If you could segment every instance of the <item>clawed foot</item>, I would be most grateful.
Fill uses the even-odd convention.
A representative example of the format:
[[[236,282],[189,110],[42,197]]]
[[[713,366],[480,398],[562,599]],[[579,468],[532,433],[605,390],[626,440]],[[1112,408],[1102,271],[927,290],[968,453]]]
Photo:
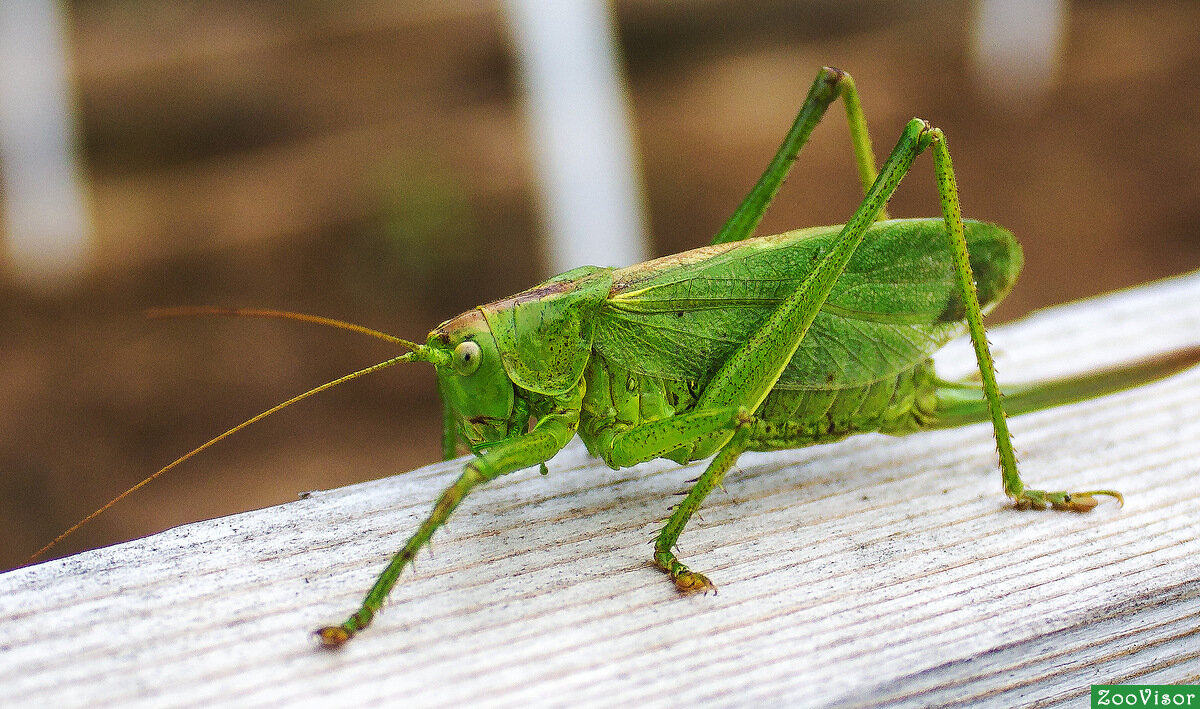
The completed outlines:
[[[1121,507],[1124,503],[1123,495],[1115,490],[1100,490],[1081,492],[1049,492],[1037,490],[1025,490],[1013,501],[1017,509],[1044,509],[1048,507],[1053,509],[1083,513],[1089,512],[1098,505],[1100,501],[1095,497],[1101,495],[1114,498]]]
[[[675,586],[681,593],[688,594],[701,592],[706,594],[711,590],[715,595],[716,591],[716,587],[705,575],[687,570],[674,577]]]
[[[689,594],[701,592],[706,594],[711,590],[715,595],[717,587],[704,575],[692,571],[675,557],[672,552],[660,550],[655,555],[654,561],[657,566],[671,577],[675,584],[678,591],[684,594]]]
[[[321,648],[326,649],[334,649],[339,648],[347,642],[352,635],[340,626],[328,626],[320,629],[314,632],[314,636],[318,638]]]

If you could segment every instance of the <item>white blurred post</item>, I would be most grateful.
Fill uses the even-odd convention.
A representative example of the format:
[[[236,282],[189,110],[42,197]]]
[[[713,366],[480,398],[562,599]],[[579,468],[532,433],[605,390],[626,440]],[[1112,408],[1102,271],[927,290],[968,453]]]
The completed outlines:
[[[70,107],[63,9],[56,0],[0,0],[0,174],[3,180],[5,237],[10,265],[17,279],[32,287],[51,288],[64,283],[81,270],[89,253],[89,227],[75,154],[75,138]]]
[[[633,150],[626,90],[621,77],[611,14],[605,0],[507,0],[506,9],[514,40],[525,96],[529,131],[549,238],[547,265],[556,273],[582,265],[629,265],[649,258],[640,185]]]
[[[973,67],[987,97],[997,104],[1020,108],[1034,104],[1053,85],[1059,65],[1068,9],[1067,0],[980,0],[973,36]]]

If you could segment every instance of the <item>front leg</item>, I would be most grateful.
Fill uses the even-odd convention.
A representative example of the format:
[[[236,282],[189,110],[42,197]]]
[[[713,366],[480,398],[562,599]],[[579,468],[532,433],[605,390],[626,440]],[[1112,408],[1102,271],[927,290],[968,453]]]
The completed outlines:
[[[405,568],[411,564],[419,550],[428,544],[434,532],[446,522],[455,509],[473,488],[502,475],[545,462],[567,444],[573,436],[579,421],[579,401],[582,396],[582,386],[577,386],[553,411],[540,419],[532,430],[521,436],[499,442],[485,453],[467,463],[461,476],[440,495],[430,514],[389,563],[365,598],[360,608],[340,625],[323,627],[314,632],[322,646],[328,648],[339,647],[370,624]]]

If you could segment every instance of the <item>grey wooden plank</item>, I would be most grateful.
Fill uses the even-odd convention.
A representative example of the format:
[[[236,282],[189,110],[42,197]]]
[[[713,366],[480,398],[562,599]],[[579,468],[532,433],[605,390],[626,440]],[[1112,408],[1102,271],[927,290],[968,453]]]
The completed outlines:
[[[307,633],[348,613],[457,469],[455,462],[311,496],[293,503],[173,529],[148,538],[4,574],[0,579],[0,683],[9,699],[28,706],[342,705],[404,700],[418,706],[676,705],[693,701],[735,706],[770,701],[810,706],[1078,704],[1090,683],[1115,681],[1195,682],[1200,676],[1200,474],[1200,371],[1138,390],[1012,420],[1025,477],[1042,487],[1117,487],[1129,496],[1125,509],[1105,504],[1089,515],[1018,512],[1007,507],[999,489],[990,429],[984,425],[895,439],[863,435],[835,445],[745,457],[680,540],[686,560],[715,577],[720,594],[681,599],[649,563],[651,536],[673,498],[699,470],[663,462],[612,472],[574,444],[552,461],[548,478],[525,470],[475,493],[399,587],[377,624],[338,653],[318,652]],[[1200,342],[1200,276],[1190,276],[1042,313],[992,332],[1002,380],[1015,381],[1085,370]],[[938,357],[947,372],[970,372],[970,350],[956,343]]]

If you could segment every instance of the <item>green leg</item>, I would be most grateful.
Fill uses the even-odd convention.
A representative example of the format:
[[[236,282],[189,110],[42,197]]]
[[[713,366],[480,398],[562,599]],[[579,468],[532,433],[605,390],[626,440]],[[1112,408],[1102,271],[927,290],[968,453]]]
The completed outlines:
[[[597,454],[614,468],[628,467],[660,457],[685,446],[694,447],[698,442],[716,434],[732,431],[750,421],[749,411],[738,407],[695,410],[665,418],[646,422],[621,430],[612,429],[599,432],[596,437]]]
[[[450,399],[442,389],[441,380],[438,381],[439,398],[442,403],[442,460],[451,460],[457,457],[457,448],[458,438],[453,410],[449,403]]]
[[[914,118],[905,128],[894,149],[857,210],[844,227],[836,243],[799,286],[722,367],[705,388],[696,406],[697,411],[739,408],[754,413],[776,383],[867,231],[919,154],[933,145],[939,192],[968,327],[974,345],[996,438],[1005,490],[1020,506],[1041,507],[1086,511],[1095,506],[1094,494],[1120,495],[1111,491],[1068,493],[1025,489],[1019,476],[982,323],[982,316],[971,271],[952,167],[942,131]],[[656,562],[675,577],[680,588],[710,589],[708,580],[687,570],[670,551],[691,514],[743,450],[747,433],[744,425],[735,433],[712,436],[706,450],[718,451],[716,458],[668,522],[656,543]],[[707,454],[703,442],[697,449],[698,457]]]
[[[704,389],[694,411],[719,411],[736,407],[743,412],[734,431],[723,431],[699,442],[695,454],[699,458],[716,451],[716,456],[668,520],[654,544],[654,561],[673,578],[681,591],[714,589],[708,578],[687,568],[672,551],[688,520],[745,449],[750,420],[743,411],[755,411],[773,388],[841,275],[854,252],[917,156],[930,144],[929,125],[915,118],[905,128],[898,143],[857,210],[846,224],[834,246],[798,287],[730,358]]]
[[[681,503],[674,508],[668,521],[656,539],[654,558],[655,564],[671,576],[680,592],[716,590],[706,576],[690,571],[687,566],[680,562],[673,552],[677,539],[690,518],[713,488],[719,486],[725,474],[745,449],[752,418],[745,408],[721,409],[701,409],[658,420],[647,422],[622,430],[601,431],[597,437],[598,453],[614,468],[631,466],[664,455],[681,448],[694,449],[698,442],[719,433],[728,433],[733,436],[721,449]]]
[[[723,366],[706,386],[697,403],[697,409],[714,409],[738,406],[754,412],[772,389],[820,310],[866,232],[893,193],[915,158],[930,142],[929,125],[914,118],[905,128],[900,139],[862,202],[824,258],[818,262],[798,288],[778,307]],[[713,450],[725,442],[716,441]]]
[[[726,411],[733,407],[745,412],[755,411],[776,383],[857,247],[918,154],[929,145],[929,125],[915,118],[906,127],[898,143],[858,208],[827,255],[818,263],[802,283],[726,363],[704,389],[694,411]],[[674,511],[655,543],[655,563],[675,579],[677,587],[686,591],[712,589],[713,585],[706,577],[691,571],[677,559],[672,550],[688,519],[746,448],[750,419],[743,414],[735,430],[724,430],[699,443],[695,454],[699,458],[716,451],[716,456],[681,504]]]
[[[1074,493],[1063,491],[1051,492],[1027,489],[1019,474],[991,357],[988,347],[974,280],[970,267],[955,178],[944,135],[940,129],[934,128],[929,130],[941,203],[947,230],[951,240],[952,254],[960,292],[965,308],[965,316],[982,378],[982,386],[995,432],[1005,494],[1014,500],[1018,507],[1043,509],[1047,507],[1078,512],[1091,511],[1098,503],[1094,495],[1108,495],[1122,501],[1121,493],[1110,490],[1100,490]]]
[[[745,449],[752,418],[745,408],[695,410],[668,418],[647,422],[624,430],[602,432],[598,440],[601,454],[612,467],[625,467],[658,457],[683,447],[694,449],[698,442],[717,433],[728,433],[733,436],[720,450],[680,504],[674,508],[668,521],[656,538],[654,558],[655,564],[671,576],[680,592],[716,590],[706,576],[690,571],[687,566],[680,562],[673,552],[677,539],[690,518],[713,488],[719,486],[725,474]]]
[[[856,162],[865,193],[876,179],[875,159],[862,109],[853,80],[849,74],[838,69],[826,67],[819,72],[795,121],[766,171],[713,240],[713,244],[739,241],[750,237],[785,179],[799,152],[824,114],[829,105],[840,96],[843,100],[850,129]],[[887,219],[886,211],[881,210],[878,218]]]
[[[461,476],[441,494],[431,513],[390,562],[367,595],[359,609],[340,625],[323,627],[315,632],[323,647],[338,648],[371,623],[404,569],[411,564],[419,550],[428,544],[434,532],[444,524],[458,505],[473,488],[502,475],[546,461],[570,441],[578,425],[580,389],[573,393],[563,407],[568,413],[547,415],[526,435],[500,443],[481,456],[467,463]]]
[[[746,448],[749,431],[749,420],[747,416],[739,425],[732,438],[717,454],[683,500],[674,509],[670,517],[656,539],[654,559],[656,565],[670,575],[680,592],[715,591],[715,587],[705,575],[691,571],[686,565],[679,561],[673,551],[680,534],[692,515],[700,506],[711,490],[720,485],[726,472],[730,469],[740,455]]]

